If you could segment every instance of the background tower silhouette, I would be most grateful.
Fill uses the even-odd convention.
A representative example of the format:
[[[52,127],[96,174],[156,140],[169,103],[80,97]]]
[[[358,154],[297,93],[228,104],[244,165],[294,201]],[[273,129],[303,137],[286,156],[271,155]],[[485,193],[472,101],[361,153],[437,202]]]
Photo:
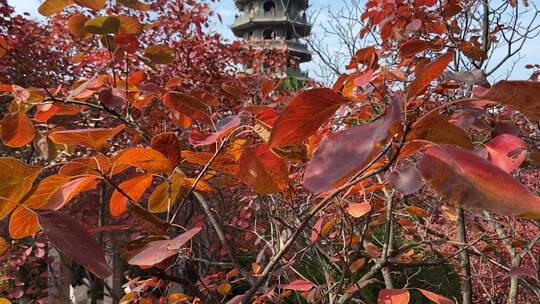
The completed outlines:
[[[311,54],[306,45],[299,40],[299,38],[309,36],[311,29],[311,24],[308,23],[306,16],[306,10],[308,7],[308,0],[235,0],[235,3],[240,13],[236,15],[234,23],[231,28],[235,36],[243,39],[256,47],[273,49],[284,48],[288,56],[286,74],[303,79],[308,79],[308,75],[300,70],[300,63],[311,61]]]

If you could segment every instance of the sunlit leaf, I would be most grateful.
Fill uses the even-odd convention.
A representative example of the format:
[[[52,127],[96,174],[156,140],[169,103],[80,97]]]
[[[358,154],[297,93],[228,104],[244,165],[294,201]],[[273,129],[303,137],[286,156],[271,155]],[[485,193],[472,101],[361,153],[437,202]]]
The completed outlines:
[[[111,167],[110,161],[107,157],[102,154],[99,154],[93,157],[90,157],[75,159],[68,162],[61,167],[58,173],[60,175],[74,176],[83,175],[94,175],[99,176],[108,173]]]
[[[393,103],[388,109],[384,117],[374,122],[353,127],[347,130],[327,134],[322,140],[314,154],[305,171],[303,185],[312,192],[323,192],[341,185],[349,178],[356,174],[361,169],[378,153],[377,149],[383,143],[388,140],[391,128],[400,120],[401,112],[401,107],[399,99],[393,97]]]
[[[223,154],[219,154],[214,160],[209,167],[215,170],[221,172],[235,176],[239,174],[239,167],[238,163],[235,159],[228,155]],[[188,150],[183,150],[182,153],[183,156],[187,162],[197,164],[204,166],[212,159],[214,153],[202,152],[195,152]]]
[[[147,188],[151,185],[152,181],[152,176],[145,174],[141,174],[130,178],[130,179],[124,181],[117,186],[124,192],[136,203],[142,196]],[[111,196],[109,205],[110,211],[113,216],[119,216],[127,211],[126,205],[128,200],[122,193],[117,190],[115,190]]]
[[[410,294],[408,290],[406,289],[381,289],[379,292],[378,297],[377,304],[405,304],[409,303],[410,299]]]
[[[365,202],[357,203],[353,203],[348,206],[347,211],[351,216],[358,218],[363,216],[368,213],[371,209],[371,205],[369,202],[363,201]]]
[[[288,290],[303,291],[307,291],[311,290],[314,286],[312,282],[305,280],[301,279],[300,279],[293,281],[288,284],[285,284],[277,285],[278,288]]]
[[[287,164],[273,153],[266,144],[259,144],[252,148],[246,148],[243,153],[239,161],[240,165],[240,169],[239,178],[256,192],[260,194],[272,194],[283,190],[288,187],[288,171]]]
[[[2,168],[2,172],[0,175],[0,221],[13,210],[19,203],[19,202],[23,197],[32,187],[34,181],[43,169],[40,167],[33,167],[25,164],[13,158],[0,158],[0,168]]]
[[[38,8],[38,12],[42,15],[46,17],[48,17],[52,15],[60,12],[66,7],[74,3],[74,1],[72,0],[45,0]]]
[[[89,8],[96,11],[101,9],[105,6],[106,0],[74,0],[75,3],[79,5],[84,7]]]
[[[57,210],[63,207],[69,202],[76,196],[83,192],[94,189],[96,188],[99,182],[98,178],[94,176],[87,176],[74,179],[63,185],[51,196],[44,207],[44,209]]]
[[[32,121],[28,118],[26,114],[22,112],[16,113],[8,113],[3,119],[1,123],[0,136],[3,142],[6,146],[13,147],[21,147],[31,142],[34,138],[35,134],[35,130]]]
[[[270,138],[270,145],[273,147],[278,147],[297,144],[305,140],[316,132],[335,112],[340,107],[343,102],[343,98],[327,88],[318,88],[306,91],[299,94],[293,98],[275,122],[272,131]]]
[[[101,16],[88,20],[84,25],[84,29],[88,32],[94,34],[99,34],[101,35],[118,33],[120,28],[120,23],[121,23],[119,18],[115,16]]]
[[[81,145],[89,148],[98,149],[105,145],[107,141],[119,133],[124,129],[125,125],[121,124],[114,128],[110,129],[103,128],[87,129],[64,130],[51,133],[49,137],[52,141],[58,144],[77,145]]]
[[[81,224],[66,214],[58,211],[39,211],[37,213],[40,225],[49,241],[65,256],[84,267],[101,278],[105,278],[112,275],[112,269],[107,263],[103,252],[101,248],[95,240]]]
[[[151,148],[130,148],[121,152],[117,158],[113,166],[129,165],[135,167],[146,170],[150,173],[169,173],[172,169],[170,161],[160,152],[155,150]]]
[[[451,300],[445,297],[427,290],[426,290],[418,288],[416,289],[419,291],[426,297],[430,300],[437,304],[454,304],[454,301]]]
[[[70,180],[71,177],[59,175],[52,175],[42,180],[34,192],[26,200],[21,202],[23,206],[16,209],[11,215],[9,223],[9,231],[11,238],[18,239],[33,235],[40,229],[36,214],[32,211],[28,210],[28,208],[35,209],[39,209],[45,207],[48,202],[59,189]]]
[[[540,218],[540,198],[533,194],[513,177],[492,163],[478,156],[472,152],[458,148],[438,146],[433,146],[427,150],[419,164],[419,168],[424,178],[436,192],[454,204],[474,209],[481,209],[507,216],[524,216],[534,218]]]

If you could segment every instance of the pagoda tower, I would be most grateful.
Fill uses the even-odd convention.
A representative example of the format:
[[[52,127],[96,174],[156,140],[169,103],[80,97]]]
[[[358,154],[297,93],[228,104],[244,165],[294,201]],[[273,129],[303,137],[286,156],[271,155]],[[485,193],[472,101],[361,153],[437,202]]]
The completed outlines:
[[[286,74],[303,79],[309,79],[307,73],[300,71],[300,63],[311,61],[311,53],[308,49],[306,44],[302,43],[299,38],[309,36],[311,29],[311,24],[307,23],[306,12],[308,5],[308,0],[235,0],[235,4],[241,13],[236,15],[234,23],[231,28],[236,37],[242,38],[248,43],[250,43],[257,47],[276,49],[284,48],[289,58],[287,66]]]

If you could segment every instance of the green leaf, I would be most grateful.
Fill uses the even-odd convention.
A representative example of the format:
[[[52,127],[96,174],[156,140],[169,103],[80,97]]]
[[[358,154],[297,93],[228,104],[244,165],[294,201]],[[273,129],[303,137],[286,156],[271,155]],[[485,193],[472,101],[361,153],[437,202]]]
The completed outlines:
[[[114,34],[118,32],[120,28],[120,18],[113,16],[101,16],[95,18],[88,21],[84,24],[84,29],[88,32],[94,34]]]
[[[150,59],[153,63],[160,64],[167,64],[173,62],[175,59],[175,55],[173,50],[165,45],[161,44],[156,44],[158,45],[153,45],[149,46],[145,49],[144,56]]]

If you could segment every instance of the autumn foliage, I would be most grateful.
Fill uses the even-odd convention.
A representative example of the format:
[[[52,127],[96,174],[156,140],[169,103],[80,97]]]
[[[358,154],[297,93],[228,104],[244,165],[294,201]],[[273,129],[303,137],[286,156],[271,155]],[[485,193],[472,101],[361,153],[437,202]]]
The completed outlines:
[[[330,89],[309,81],[296,93],[276,76],[286,63],[282,53],[245,47],[239,42],[227,42],[208,28],[215,15],[205,2],[152,0],[44,0],[39,8],[47,23],[35,22],[15,14],[5,1],[0,0],[1,123],[0,202],[1,237],[0,302],[25,300],[47,304],[55,286],[40,273],[61,272],[59,264],[82,266],[92,289],[92,301],[106,294],[116,303],[530,303],[540,302],[539,266],[540,172],[540,83],[535,79],[492,81],[491,48],[516,42],[509,35],[522,37],[511,24],[502,24],[493,16],[528,8],[528,2],[502,1],[498,9],[484,1],[368,0],[359,21],[364,25],[358,36],[374,43],[358,51]],[[109,276],[115,284],[102,288]],[[52,261],[56,250],[62,263]],[[487,17],[469,19],[471,13]]]

